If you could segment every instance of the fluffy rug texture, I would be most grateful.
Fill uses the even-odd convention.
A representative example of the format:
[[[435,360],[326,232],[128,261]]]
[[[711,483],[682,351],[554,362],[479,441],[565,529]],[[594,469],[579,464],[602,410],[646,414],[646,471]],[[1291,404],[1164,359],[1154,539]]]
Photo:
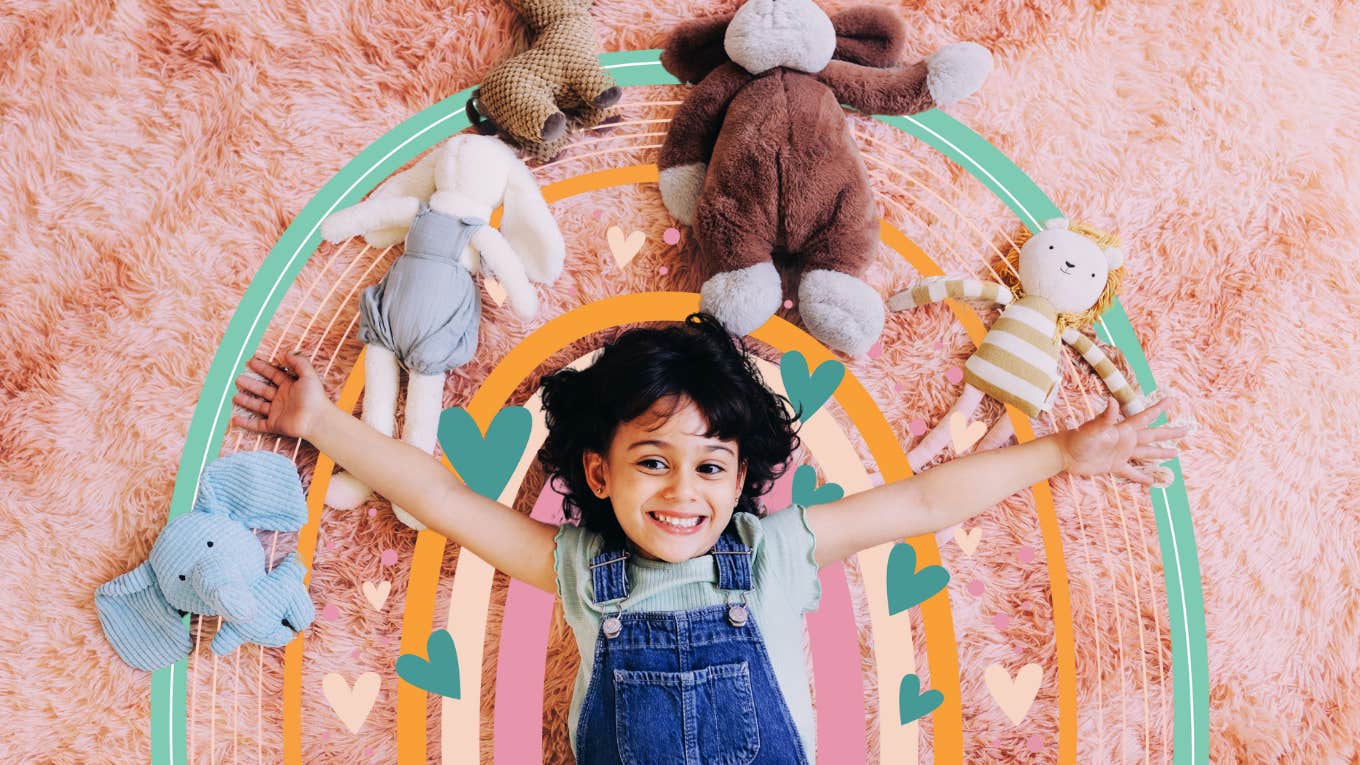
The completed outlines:
[[[216,347],[261,261],[304,205],[350,158],[407,117],[472,84],[525,40],[511,7],[493,0],[434,2],[18,2],[0,14],[0,238],[0,645],[0,758],[7,762],[148,761],[149,676],[119,663],[97,626],[94,588],[140,563],[163,526],[191,416]],[[1336,2],[915,2],[893,3],[912,31],[907,56],[920,57],[953,40],[974,40],[993,50],[997,68],[980,92],[951,111],[1022,167],[1070,217],[1122,233],[1129,261],[1122,298],[1159,382],[1177,393],[1176,412],[1199,422],[1182,455],[1202,571],[1207,624],[1213,762],[1351,763],[1360,760],[1360,625],[1357,621],[1360,381],[1353,372],[1360,322],[1360,5]],[[1171,654],[1160,546],[1147,494],[1109,480],[1054,480],[1077,637],[1079,762],[1169,761],[1172,732]],[[942,549],[960,654],[966,751],[970,762],[1054,762],[1057,755],[1056,649],[1046,560],[1030,496],[1022,495],[968,523],[983,535],[972,556],[950,541]],[[375,501],[376,512],[326,513],[310,586],[321,617],[305,637],[302,750],[307,761],[393,761],[397,678],[392,671],[414,536]],[[670,222],[653,185],[586,194],[553,205],[569,244],[567,273],[541,292],[544,320],[610,295],[661,289],[696,290],[707,274],[687,244],[662,242]],[[1018,222],[980,183],[916,140],[859,116],[852,118],[883,213],[950,273],[981,274]],[[215,625],[193,620],[202,643],[189,660],[189,747],[194,761],[280,761],[283,652],[250,647],[216,662],[205,645]],[[299,347],[314,355],[334,397],[357,360],[356,295],[395,255],[351,245],[320,248],[285,297],[260,352]],[[938,421],[959,391],[944,377],[972,348],[946,308],[890,315],[881,354],[849,363],[909,446],[912,420]],[[651,162],[681,87],[629,88],[614,127],[578,135],[560,160],[535,170],[543,184],[595,169]],[[593,10],[603,50],[654,49],[677,21],[733,9],[734,3],[600,1]],[[536,327],[489,303],[477,359],[449,376],[446,404],[463,404],[506,352]],[[544,702],[544,761],[570,763],[564,722],[576,652],[555,618]],[[346,731],[322,697],[321,677],[368,670],[382,675],[377,701],[359,734]],[[1046,668],[1035,704],[1019,726],[1007,721],[982,681],[990,663]],[[1040,433],[1085,419],[1096,395],[1094,376],[1074,368],[1054,414],[1036,423]],[[308,482],[317,456],[309,445],[229,431],[223,452],[266,447],[294,457]],[[868,277],[886,296],[920,276],[885,246]],[[638,257],[621,269],[604,243],[611,224],[648,234]],[[491,612],[484,686],[493,687],[503,579]],[[382,611],[365,603],[360,584],[387,578],[394,586]],[[449,546],[436,613],[445,613],[458,548]],[[598,344],[593,336],[543,365],[542,373]],[[532,472],[517,505],[527,513],[543,480]],[[869,754],[876,759],[876,704],[869,702]],[[281,556],[293,535],[262,536]],[[493,732],[486,726],[482,761],[493,758]]]

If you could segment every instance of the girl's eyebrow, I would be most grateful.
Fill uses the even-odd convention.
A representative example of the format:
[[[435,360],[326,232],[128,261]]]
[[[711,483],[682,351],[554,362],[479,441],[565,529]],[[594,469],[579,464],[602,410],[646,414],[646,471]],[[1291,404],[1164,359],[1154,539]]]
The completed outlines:
[[[641,446],[670,447],[669,443],[663,440],[651,439],[633,442],[628,447],[630,450]],[[720,444],[707,444],[704,448],[713,451],[725,451],[735,456],[735,451],[727,446]]]

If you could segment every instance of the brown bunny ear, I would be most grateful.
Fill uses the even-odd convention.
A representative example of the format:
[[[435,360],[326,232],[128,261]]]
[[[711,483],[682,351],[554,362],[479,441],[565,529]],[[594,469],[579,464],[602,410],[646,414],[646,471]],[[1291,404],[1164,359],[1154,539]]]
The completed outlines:
[[[887,68],[897,64],[905,44],[905,26],[898,16],[887,9],[875,6],[858,6],[838,13],[830,18],[838,38],[834,58],[843,61],[876,68]]]
[[[723,45],[727,28],[735,13],[724,16],[685,22],[673,29],[666,40],[660,60],[664,68],[683,83],[697,83],[714,69],[729,61]]]

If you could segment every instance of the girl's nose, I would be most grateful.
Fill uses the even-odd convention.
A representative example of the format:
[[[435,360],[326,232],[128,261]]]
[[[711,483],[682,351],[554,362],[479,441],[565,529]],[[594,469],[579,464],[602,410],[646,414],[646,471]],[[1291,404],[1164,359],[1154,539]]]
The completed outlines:
[[[698,497],[693,477],[686,471],[677,471],[668,484],[667,489],[668,499],[676,500],[691,501]]]

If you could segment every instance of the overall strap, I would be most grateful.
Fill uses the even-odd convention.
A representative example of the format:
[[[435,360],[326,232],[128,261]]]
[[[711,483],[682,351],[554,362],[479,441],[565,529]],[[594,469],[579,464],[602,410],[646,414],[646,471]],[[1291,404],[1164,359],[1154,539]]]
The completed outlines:
[[[752,587],[751,558],[753,551],[741,542],[735,531],[735,525],[730,525],[719,538],[712,551],[717,568],[719,589],[730,591],[749,591]]]
[[[626,573],[626,562],[630,555],[627,551],[606,549],[592,559],[590,565],[593,593],[593,602],[598,606],[623,600],[628,594],[628,585]]]

